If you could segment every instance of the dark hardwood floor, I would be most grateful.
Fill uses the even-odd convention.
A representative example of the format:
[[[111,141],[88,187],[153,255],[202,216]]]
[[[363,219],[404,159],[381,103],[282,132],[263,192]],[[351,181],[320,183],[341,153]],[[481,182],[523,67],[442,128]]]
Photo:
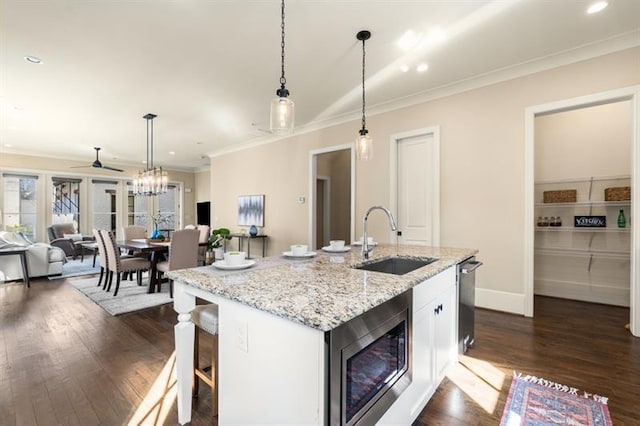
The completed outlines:
[[[33,280],[30,290],[20,283],[0,285],[0,425],[98,425],[177,424],[177,415],[169,375],[174,348],[173,332],[176,316],[171,304],[117,317],[112,317],[68,284],[66,280]],[[536,297],[536,320],[493,311],[476,310],[476,345],[449,374],[415,424],[420,425],[495,425],[499,423],[514,370],[534,375],[609,397],[609,408],[615,425],[640,425],[640,339],[632,337],[623,327],[628,321],[629,309],[542,297]],[[216,418],[211,416],[209,394],[206,386],[201,386],[201,395],[194,403],[193,425],[217,425]],[[200,355],[206,360],[209,351],[205,348]]]

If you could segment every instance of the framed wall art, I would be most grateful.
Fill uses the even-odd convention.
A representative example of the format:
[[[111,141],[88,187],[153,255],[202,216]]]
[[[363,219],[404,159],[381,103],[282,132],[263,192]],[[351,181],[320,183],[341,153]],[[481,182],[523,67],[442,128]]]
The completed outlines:
[[[264,225],[264,203],[265,195],[246,195],[238,197],[238,221],[240,226],[249,226],[253,225],[263,227]]]

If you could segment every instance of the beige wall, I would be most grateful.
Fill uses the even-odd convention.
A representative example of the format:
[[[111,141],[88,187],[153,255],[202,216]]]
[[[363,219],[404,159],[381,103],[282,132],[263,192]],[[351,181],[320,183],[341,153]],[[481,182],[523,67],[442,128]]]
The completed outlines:
[[[620,176],[631,176],[632,107],[629,100],[536,117],[535,122],[535,181],[573,178]]]
[[[477,286],[482,289],[520,295],[524,294],[524,112],[526,107],[633,85],[640,84],[640,48],[635,48],[519,78],[383,114],[368,117],[367,123],[375,145],[374,160],[356,164],[356,218],[360,218],[368,207],[375,204],[389,205],[389,139],[392,134],[439,124],[441,132],[441,245],[478,248],[484,265],[477,273]],[[309,150],[352,142],[357,134],[359,121],[295,136],[270,144],[213,158],[211,167],[212,181],[212,201],[217,204],[216,213],[218,224],[237,228],[236,198],[239,194],[266,194],[265,233],[270,236],[269,255],[279,254],[294,241],[306,241],[308,237],[308,204],[295,203],[298,196],[308,197]],[[388,230],[383,215],[371,215],[370,232],[380,241],[388,241]],[[512,306],[507,309],[522,313],[522,306]]]
[[[35,174],[39,173],[54,174],[60,176],[99,177],[117,180],[129,180],[139,170],[135,167],[112,164],[110,165],[124,169],[124,173],[102,170],[90,167],[70,169],[75,166],[86,166],[88,162],[71,160],[3,153],[0,156],[0,172],[7,170],[31,171]],[[195,223],[195,194],[193,190],[189,193],[185,192],[183,206],[184,224]],[[170,182],[182,182],[185,188],[193,188],[195,183],[194,173],[168,170],[168,175]],[[47,222],[38,228],[37,235],[38,240],[43,241],[47,240],[43,229],[50,224]],[[44,216],[46,222],[50,220],[46,207],[41,202],[37,210]]]
[[[207,169],[207,171],[199,171],[194,174],[195,181],[194,186],[194,190],[195,202],[201,202],[210,201],[211,194],[210,187],[210,173]]]

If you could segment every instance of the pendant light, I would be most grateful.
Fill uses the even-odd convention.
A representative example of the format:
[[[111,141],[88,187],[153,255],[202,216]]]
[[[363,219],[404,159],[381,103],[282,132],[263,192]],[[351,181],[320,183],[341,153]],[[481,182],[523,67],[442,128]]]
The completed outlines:
[[[371,37],[370,31],[363,30],[357,33],[357,39],[362,41],[362,127],[359,132],[356,142],[356,151],[357,159],[365,161],[371,159],[373,155],[372,147],[372,140],[368,133],[366,126],[365,108],[366,104],[365,99],[365,41]]]
[[[168,178],[167,173],[160,168],[155,168],[153,162],[153,120],[157,115],[149,113],[142,117],[147,121],[147,156],[146,169],[137,173],[133,180],[133,191],[134,195],[155,195],[168,192]]]
[[[285,88],[286,82],[284,65],[285,57],[285,2],[282,0],[281,5],[281,67],[280,88],[276,90],[277,97],[272,100],[270,114],[270,129],[272,133],[292,133],[294,124],[294,103],[289,97],[289,91]]]

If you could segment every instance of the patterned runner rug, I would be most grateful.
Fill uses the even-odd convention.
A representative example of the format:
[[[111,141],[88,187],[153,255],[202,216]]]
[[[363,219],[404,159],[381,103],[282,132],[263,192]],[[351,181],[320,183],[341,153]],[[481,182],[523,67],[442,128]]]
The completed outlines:
[[[560,425],[608,426],[612,425],[607,403],[607,398],[601,396],[580,391],[578,389],[566,386],[538,377],[515,373],[511,386],[500,425],[505,426],[516,426],[520,425],[535,426],[562,424]]]

